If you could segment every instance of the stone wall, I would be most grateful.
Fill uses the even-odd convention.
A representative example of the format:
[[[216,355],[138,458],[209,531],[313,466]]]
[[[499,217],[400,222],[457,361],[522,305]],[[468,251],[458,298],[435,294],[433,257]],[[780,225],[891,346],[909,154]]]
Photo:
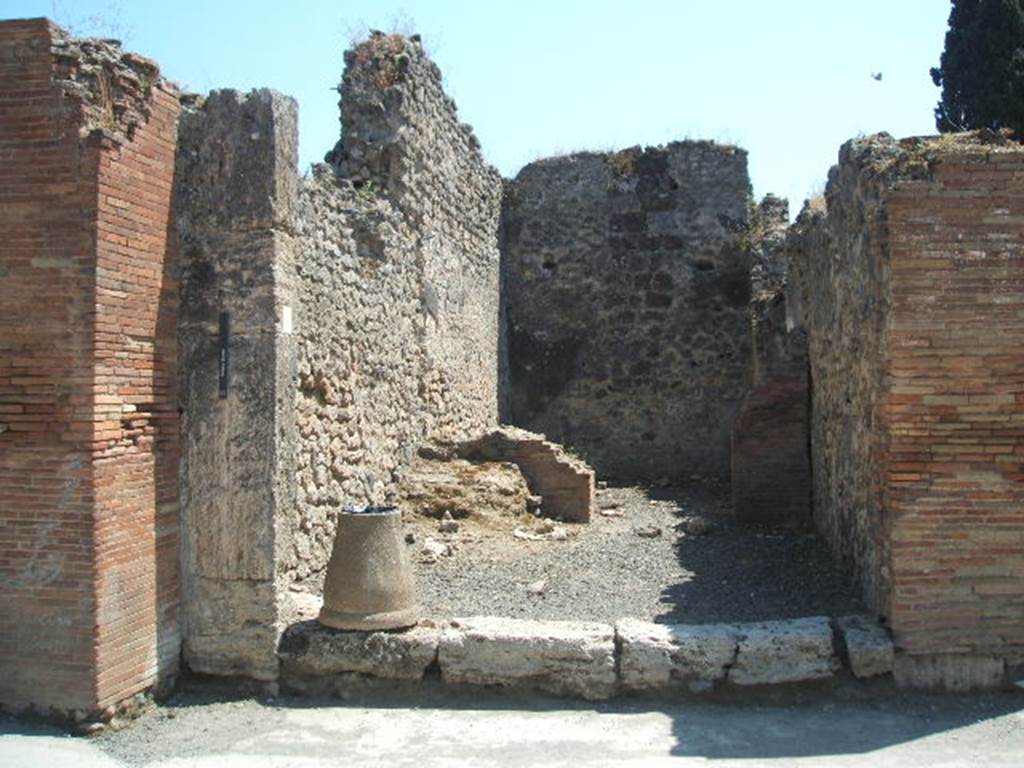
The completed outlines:
[[[178,514],[178,425],[174,376],[176,314],[173,239],[168,237],[178,101],[175,89],[161,78],[157,66],[106,41],[75,40],[45,20],[0,22],[0,157],[0,490],[0,704],[92,715],[176,674],[179,651]]]
[[[815,521],[841,560],[853,569],[868,605],[882,613],[888,588],[887,547],[878,482],[883,438],[878,419],[884,379],[888,316],[887,255],[884,198],[894,179],[891,172],[891,146],[854,140],[841,148],[839,165],[831,170],[827,192],[827,215],[823,206],[806,206],[789,236],[797,282],[805,286],[806,296],[802,303],[809,344],[813,398],[811,428]]]
[[[423,373],[420,387],[427,417],[425,429],[432,436],[455,440],[497,423],[501,338],[497,233],[502,191],[501,176],[482,159],[479,142],[468,124],[459,122],[455,102],[443,91],[441,71],[424,53],[418,37],[376,34],[346,53],[346,68],[341,85],[342,138],[328,157],[340,176],[365,192],[378,191],[401,213],[414,235],[420,278],[418,294],[422,310]]]
[[[1024,660],[1024,582],[1021,578],[1021,544],[1024,539],[1024,477],[1020,470],[1024,447],[1024,380],[1020,375],[1024,342],[1024,212],[1021,208],[1024,152],[995,135],[983,133],[896,142],[885,134],[844,144],[826,192],[827,212],[806,210],[794,234],[793,251],[804,291],[802,315],[809,331],[813,389],[812,434],[816,519],[838,554],[854,566],[870,604],[889,620],[899,651],[896,674],[905,682],[959,686],[1000,679],[1004,665]]]
[[[425,55],[417,39],[375,34],[346,54],[347,67],[341,84],[342,139],[328,157],[331,165],[319,167],[303,183],[300,199],[299,313],[297,318],[299,383],[297,463],[298,497],[292,521],[292,546],[284,565],[291,579],[318,581],[329,557],[336,511],[343,505],[387,501],[403,469],[427,440],[459,440],[497,425],[500,328],[497,232],[501,190],[500,176],[483,162],[472,130],[458,121],[454,103],[444,94],[438,69]]]
[[[294,316],[294,262],[297,195],[297,106],[292,99],[264,89],[244,95],[230,90],[214,92],[182,113],[177,163],[176,205],[182,276],[179,336],[184,445],[182,466],[185,587],[185,660],[195,671],[274,679],[278,668],[272,654],[281,628],[277,566],[289,535],[283,517],[293,504],[295,479],[291,467],[296,379],[290,316]],[[228,322],[222,336],[222,317]]]
[[[678,478],[696,472],[728,476],[730,432],[737,405],[750,383],[750,329],[747,312],[750,295],[750,258],[746,237],[750,191],[744,151],[704,142],[688,142],[608,154],[585,153],[539,161],[525,167],[508,186],[503,209],[502,264],[509,339],[510,421],[576,448],[602,475],[628,479]]]
[[[425,434],[420,385],[423,368],[423,313],[416,235],[385,197],[355,189],[337,177],[332,169],[320,165],[303,183],[300,198],[300,257],[297,268],[300,297],[295,325],[298,338],[297,441],[295,448],[296,504],[289,514],[288,527],[294,534],[283,565],[295,581],[321,576],[332,546],[336,514],[343,506],[382,502],[401,468],[412,459]]]
[[[183,115],[178,164],[179,227],[183,267],[181,340],[186,442],[184,468],[187,573],[185,658],[195,670],[270,679],[277,675],[273,649],[289,609],[290,588],[318,590],[333,541],[336,514],[343,506],[386,502],[418,448],[427,441],[460,439],[497,425],[499,330],[497,229],[501,190],[499,175],[483,163],[474,140],[441,90],[439,73],[415,40],[376,34],[349,53],[343,84],[343,139],[325,164],[301,180],[296,173],[295,103],[270,91],[213,93]],[[220,317],[230,313],[229,382],[222,398]]]

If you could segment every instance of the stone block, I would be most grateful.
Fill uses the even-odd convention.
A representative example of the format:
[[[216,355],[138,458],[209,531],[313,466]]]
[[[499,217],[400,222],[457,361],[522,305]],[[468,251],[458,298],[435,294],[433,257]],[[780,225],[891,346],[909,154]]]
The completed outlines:
[[[855,676],[861,678],[887,674],[893,672],[894,645],[887,631],[873,617],[864,615],[841,616],[836,620],[851,670]]]
[[[491,617],[474,617],[455,621],[442,634],[438,656],[443,679],[446,683],[534,687],[553,694],[578,696],[591,700],[608,699],[616,690],[614,628],[610,625],[595,623],[548,621],[529,621]]]
[[[282,677],[286,683],[293,677],[320,677],[354,673],[367,676],[396,680],[419,680],[437,658],[441,627],[426,621],[404,631],[344,631],[326,627],[313,620],[292,625],[284,634],[278,648]]]
[[[271,581],[208,579],[194,575],[187,583],[186,604],[187,627],[183,647],[183,658],[191,670],[205,674],[228,676],[243,676],[262,681],[274,681],[278,674],[278,664],[274,652],[280,629],[276,611],[275,583]]]
[[[629,690],[645,690],[663,688],[676,684],[684,684],[694,691],[705,689],[715,682],[726,679],[727,668],[736,659],[738,632],[735,626],[722,624],[704,625],[660,625],[626,618],[616,624],[616,633],[620,648],[620,680],[623,687]]]
[[[828,617],[810,617],[806,618],[737,625],[739,638],[736,660],[728,675],[728,682],[740,685],[754,685],[798,682],[830,677],[838,666],[834,655],[832,633]]]

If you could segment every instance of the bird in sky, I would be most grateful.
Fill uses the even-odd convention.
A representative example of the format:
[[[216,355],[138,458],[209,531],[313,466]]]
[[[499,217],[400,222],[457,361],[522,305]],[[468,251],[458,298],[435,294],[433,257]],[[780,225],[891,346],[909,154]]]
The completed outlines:
[[[883,77],[883,75],[880,71],[876,73],[872,73],[871,76],[875,81],[882,81]]]

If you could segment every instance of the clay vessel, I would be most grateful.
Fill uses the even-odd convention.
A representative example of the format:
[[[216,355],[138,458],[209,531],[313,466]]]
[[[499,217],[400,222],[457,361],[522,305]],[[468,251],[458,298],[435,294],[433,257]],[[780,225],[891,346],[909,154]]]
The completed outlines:
[[[317,621],[328,627],[352,630],[377,630],[396,629],[414,625],[418,619],[413,576],[403,536],[400,510],[393,507],[369,507],[364,509],[346,509],[339,514],[336,536],[324,583],[324,603]]]

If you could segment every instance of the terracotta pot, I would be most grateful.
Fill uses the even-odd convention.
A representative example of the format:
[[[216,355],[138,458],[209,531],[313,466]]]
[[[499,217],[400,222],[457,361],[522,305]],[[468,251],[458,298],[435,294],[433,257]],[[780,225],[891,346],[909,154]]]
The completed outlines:
[[[397,629],[414,625],[418,619],[414,582],[403,534],[400,511],[393,507],[369,507],[364,509],[347,509],[339,514],[336,536],[324,583],[324,605],[317,619],[321,624],[338,629],[365,630]]]

